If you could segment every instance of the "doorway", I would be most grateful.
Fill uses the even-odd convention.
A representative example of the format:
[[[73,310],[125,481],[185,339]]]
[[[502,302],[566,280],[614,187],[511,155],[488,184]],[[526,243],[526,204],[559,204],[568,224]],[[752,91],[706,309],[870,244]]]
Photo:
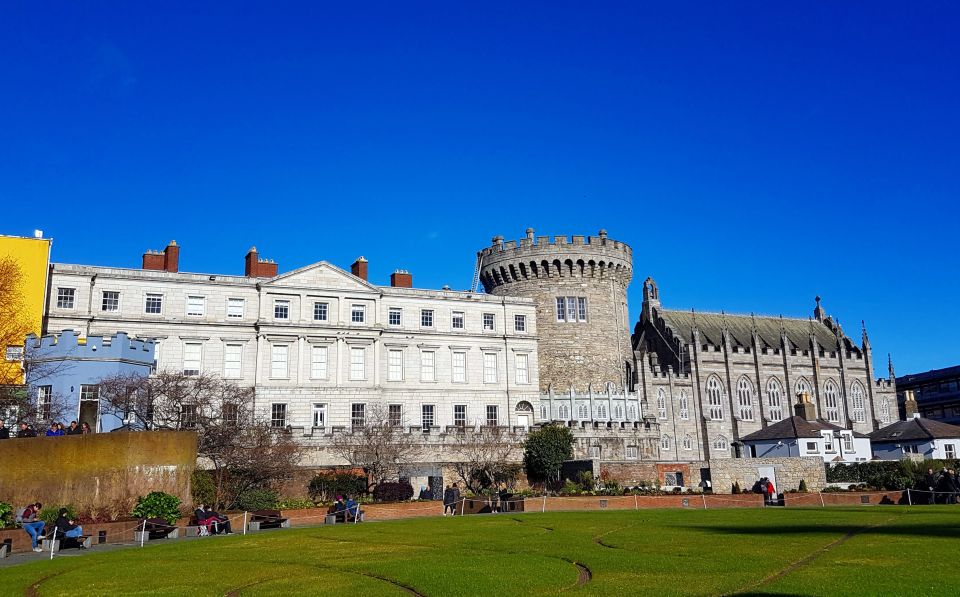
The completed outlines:
[[[99,420],[99,400],[89,401],[81,401],[79,411],[78,422],[81,426],[85,421],[89,426],[93,432],[99,432],[98,422]]]

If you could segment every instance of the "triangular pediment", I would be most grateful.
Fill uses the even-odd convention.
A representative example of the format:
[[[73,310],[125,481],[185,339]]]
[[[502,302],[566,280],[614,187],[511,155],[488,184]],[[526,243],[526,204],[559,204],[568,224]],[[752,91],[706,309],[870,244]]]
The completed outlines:
[[[377,291],[377,287],[325,261],[321,261],[280,275],[262,283],[266,286],[279,287],[291,287],[311,289],[350,290]]]

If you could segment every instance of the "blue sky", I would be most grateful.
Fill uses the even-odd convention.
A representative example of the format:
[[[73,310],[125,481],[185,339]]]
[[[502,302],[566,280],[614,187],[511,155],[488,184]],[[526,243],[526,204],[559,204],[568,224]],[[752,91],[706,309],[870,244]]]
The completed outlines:
[[[593,234],[602,227],[634,248],[633,318],[639,316],[641,279],[654,275],[666,307],[808,316],[816,294],[853,336],[865,318],[879,365],[891,351],[899,374],[960,363],[960,260],[957,256],[960,140],[960,5],[950,1],[913,3],[761,2],[338,3],[8,2],[0,10],[0,199],[4,207],[0,234],[30,234],[35,227],[54,237],[55,261],[138,267],[143,250],[179,241],[182,270],[241,274],[243,254],[254,244],[285,271],[322,259],[346,267],[361,253],[370,260],[371,279],[384,284],[395,267],[411,270],[417,287],[469,287],[476,252],[498,234],[518,239],[529,225],[540,234]]]

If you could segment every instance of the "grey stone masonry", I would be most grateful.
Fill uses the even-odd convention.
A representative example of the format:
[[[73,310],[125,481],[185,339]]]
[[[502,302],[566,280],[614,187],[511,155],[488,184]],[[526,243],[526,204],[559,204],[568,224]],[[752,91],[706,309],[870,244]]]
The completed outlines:
[[[808,490],[813,492],[822,490],[826,485],[825,467],[822,459],[818,457],[783,457],[779,458],[763,458],[717,459],[709,461],[704,468],[709,468],[713,491],[717,493],[730,493],[735,482],[745,491],[749,491],[767,469],[772,468],[774,472],[775,490],[779,493],[786,491],[799,489],[800,481],[804,481]]]

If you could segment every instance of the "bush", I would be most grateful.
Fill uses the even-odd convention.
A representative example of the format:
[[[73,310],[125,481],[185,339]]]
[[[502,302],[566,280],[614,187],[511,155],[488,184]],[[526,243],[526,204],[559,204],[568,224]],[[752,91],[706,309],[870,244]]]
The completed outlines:
[[[204,504],[215,508],[216,494],[216,487],[212,476],[208,471],[202,470],[195,470],[191,477],[191,495],[194,504]]]
[[[411,499],[414,494],[413,486],[407,481],[402,481],[400,482],[384,482],[379,484],[375,487],[373,492],[374,500],[378,502],[390,502],[405,501]]]
[[[136,506],[131,515],[137,518],[159,518],[165,520],[171,524],[175,524],[176,520],[180,517],[180,511],[181,501],[178,497],[159,491],[154,491],[145,496],[138,497]]]
[[[277,493],[270,489],[259,488],[257,489],[249,489],[240,494],[236,501],[237,508],[245,511],[268,510],[276,509],[279,501],[279,497]]]
[[[805,480],[802,479],[799,484],[798,490],[797,491],[801,493],[805,493],[809,491],[808,490]]]
[[[524,444],[524,466],[528,479],[532,482],[554,482],[558,480],[561,467],[563,462],[572,458],[574,438],[570,429],[564,426],[550,424],[529,433]]]
[[[732,491],[733,494],[742,494],[743,492],[741,487],[739,483],[739,481],[738,481],[733,484]]]
[[[76,520],[78,517],[76,509],[73,505],[68,504],[66,505],[52,505],[43,508],[39,516],[40,520],[45,521],[47,528],[54,524],[59,515],[60,508],[66,508],[66,514],[69,519]]]
[[[12,505],[5,502],[0,502],[0,528],[2,528],[13,525],[14,514]]]
[[[317,474],[310,482],[308,486],[308,494],[315,501],[332,501],[338,495],[358,495],[367,492],[367,479],[365,475],[347,471],[332,471]]]

